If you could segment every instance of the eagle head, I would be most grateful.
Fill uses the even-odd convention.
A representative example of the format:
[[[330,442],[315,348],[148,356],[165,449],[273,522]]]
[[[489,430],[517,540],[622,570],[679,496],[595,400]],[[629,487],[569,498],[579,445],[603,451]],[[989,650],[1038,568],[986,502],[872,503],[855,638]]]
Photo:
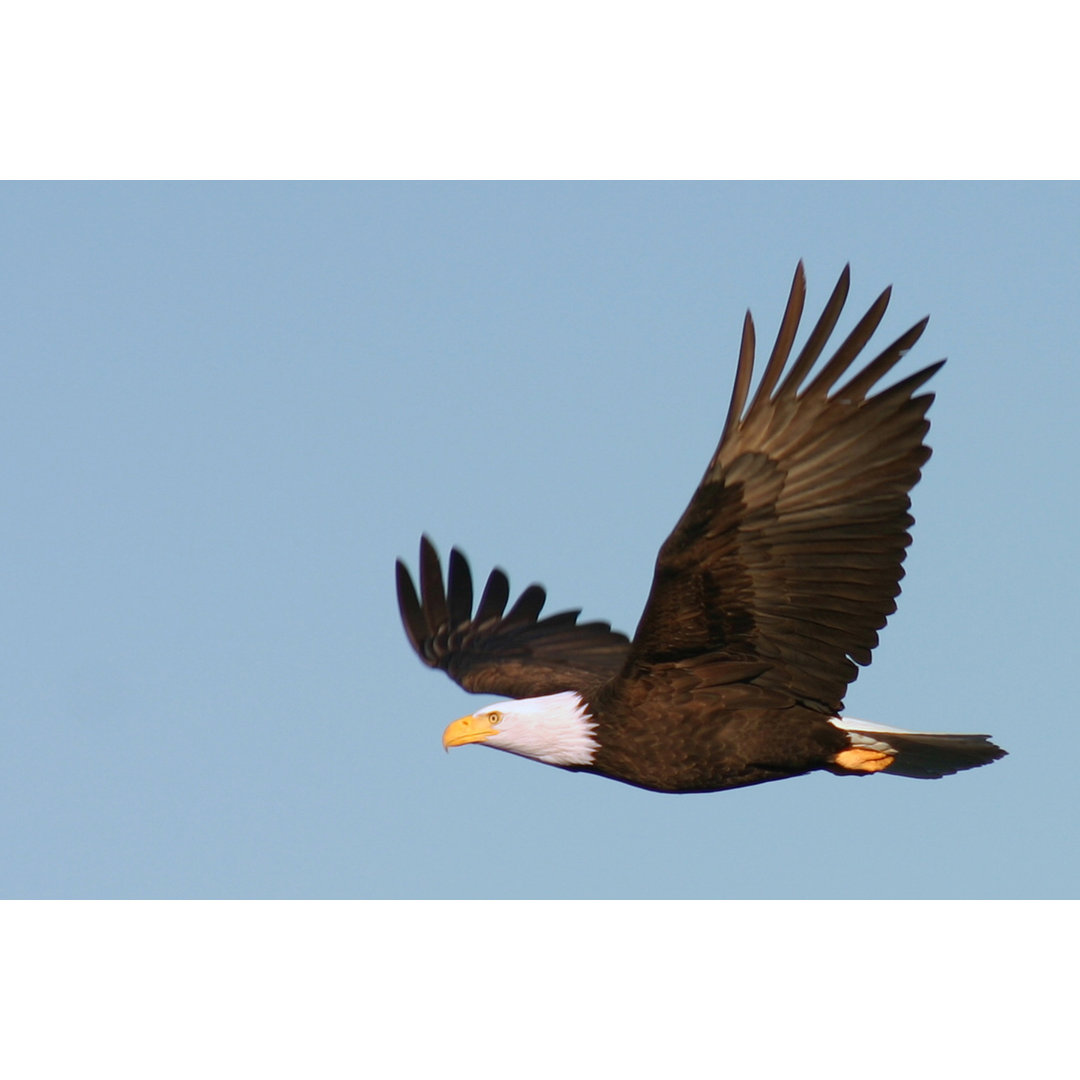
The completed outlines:
[[[451,723],[442,735],[445,749],[477,742],[549,764],[564,766],[587,766],[592,762],[599,744],[595,737],[595,725],[580,695],[572,690],[541,697],[497,702]]]

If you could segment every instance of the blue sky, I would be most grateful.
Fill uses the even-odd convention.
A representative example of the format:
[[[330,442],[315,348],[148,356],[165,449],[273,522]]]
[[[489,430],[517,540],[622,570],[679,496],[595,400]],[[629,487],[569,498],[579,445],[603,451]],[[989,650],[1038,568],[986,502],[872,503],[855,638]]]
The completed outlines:
[[[7,897],[523,897],[887,898],[1076,897],[1074,756],[1080,748],[1068,685],[1076,662],[1076,433],[1080,187],[1060,184],[328,184],[10,184],[0,187],[0,295],[6,359],[0,371],[4,616],[0,689],[0,895]],[[847,699],[847,714],[898,726],[990,732],[1011,754],[1000,764],[937,782],[816,776],[716,795],[666,797],[473,747],[443,754],[442,727],[482,703],[414,659],[397,620],[393,559],[415,560],[420,533],[465,550],[478,577],[500,564],[516,589],[542,581],[552,611],[571,606],[632,632],[648,589],[655,552],[686,503],[719,436],[747,305],[767,351],[800,257],[809,278],[808,316],[816,315],[846,261],[854,280],[842,331],[892,282],[883,343],[929,312],[932,321],[902,373],[947,355],[931,413],[934,454],[914,495],[915,532],[898,612]]]

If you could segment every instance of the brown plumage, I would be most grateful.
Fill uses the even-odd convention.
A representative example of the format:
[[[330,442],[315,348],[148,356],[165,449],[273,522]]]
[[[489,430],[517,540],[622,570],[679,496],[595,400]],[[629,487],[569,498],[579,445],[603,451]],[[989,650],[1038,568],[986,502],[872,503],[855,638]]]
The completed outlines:
[[[880,770],[926,778],[988,763],[1005,753],[981,736],[900,732],[838,719],[846,689],[866,663],[895,604],[911,524],[909,494],[931,452],[924,442],[931,394],[916,394],[945,361],[930,365],[885,390],[872,391],[923,333],[927,319],[921,321],[843,381],[882,318],[891,292],[886,290],[815,376],[811,372],[839,318],[850,285],[847,267],[800,353],[790,360],[806,293],[800,263],[773,351],[751,399],[755,336],[749,312],[745,320],[735,384],[720,442],[689,505],[658,554],[651,592],[632,642],[603,622],[578,623],[576,610],[539,619],[546,593],[531,585],[504,615],[510,587],[502,571],[493,570],[474,614],[470,569],[457,549],[451,552],[446,588],[434,546],[422,539],[419,596],[403,563],[396,564],[399,604],[408,639],[425,664],[443,669],[465,689],[527,699],[575,690],[587,713],[594,745],[565,765],[664,792],[709,791],[778,779],[820,769],[851,775]],[[500,741],[496,729],[454,741]],[[497,725],[513,707],[491,712]],[[511,743],[505,748],[550,760]]]

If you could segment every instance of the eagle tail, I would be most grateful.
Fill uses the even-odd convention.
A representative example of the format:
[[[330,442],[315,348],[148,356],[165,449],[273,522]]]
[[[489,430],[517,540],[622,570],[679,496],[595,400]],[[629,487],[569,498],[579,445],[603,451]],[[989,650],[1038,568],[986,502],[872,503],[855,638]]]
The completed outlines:
[[[895,760],[881,771],[910,778],[935,779],[968,769],[986,765],[1006,755],[1005,751],[993,743],[988,735],[921,732],[908,731],[841,716],[830,721],[850,735],[851,747],[883,752]]]

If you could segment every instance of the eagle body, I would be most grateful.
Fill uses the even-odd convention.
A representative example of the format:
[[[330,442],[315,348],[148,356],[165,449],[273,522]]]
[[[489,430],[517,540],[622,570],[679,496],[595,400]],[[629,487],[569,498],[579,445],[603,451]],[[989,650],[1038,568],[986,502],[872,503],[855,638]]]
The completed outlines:
[[[740,692],[720,692],[689,703],[686,712],[676,713],[670,721],[651,707],[646,695],[637,711],[629,714],[619,711],[619,721],[605,724],[606,708],[598,706],[597,752],[587,770],[647,789],[671,793],[711,792],[797,776],[814,770],[848,747],[848,737],[821,715],[797,705],[779,709],[744,705]]]
[[[444,732],[445,747],[479,743],[568,769],[589,772],[654,791],[678,793],[720,791],[824,770],[840,775],[892,774],[931,779],[988,763],[1005,755],[987,736],[900,730],[841,716],[844,693],[878,642],[878,633],[895,608],[911,524],[909,495],[931,450],[924,444],[932,395],[918,392],[944,360],[881,390],[875,389],[926,328],[925,318],[842,381],[883,317],[891,292],[884,291],[826,363],[814,370],[847,298],[850,271],[845,271],[798,355],[790,357],[806,297],[802,264],[798,266],[776,342],[751,399],[756,333],[747,312],[733,391],[719,443],[689,504],[657,556],[651,592],[632,640],[603,622],[578,623],[578,610],[539,617],[547,594],[531,584],[508,610],[509,582],[502,570],[492,570],[475,610],[471,572],[463,554],[452,549],[445,581],[438,554],[426,536],[421,540],[419,591],[403,562],[396,564],[399,607],[408,639],[425,665],[443,670],[468,691],[504,695],[505,699],[454,722]]]

